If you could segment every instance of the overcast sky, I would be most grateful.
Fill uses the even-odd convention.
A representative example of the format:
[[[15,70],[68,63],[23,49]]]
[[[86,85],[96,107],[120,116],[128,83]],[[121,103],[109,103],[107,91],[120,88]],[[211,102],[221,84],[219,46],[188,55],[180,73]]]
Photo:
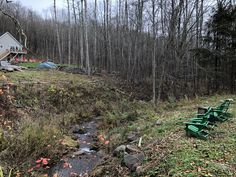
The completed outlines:
[[[40,13],[43,12],[41,11],[49,8],[53,6],[53,0],[16,0],[20,2],[21,2],[22,5],[33,9],[34,10],[35,10]],[[59,7],[63,7],[61,6],[65,5],[64,0],[57,0],[57,4]]]

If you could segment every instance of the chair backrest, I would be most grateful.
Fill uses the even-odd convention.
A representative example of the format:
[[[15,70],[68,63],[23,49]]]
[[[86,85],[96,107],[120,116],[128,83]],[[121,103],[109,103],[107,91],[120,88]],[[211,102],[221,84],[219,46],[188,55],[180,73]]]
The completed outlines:
[[[209,119],[211,116],[213,112],[212,108],[210,106],[207,111],[202,117],[202,123],[204,123],[208,121],[209,121]]]
[[[228,98],[227,100],[225,100],[222,104],[217,107],[217,110],[219,110],[223,112],[227,112],[229,108],[231,102]]]
[[[207,111],[204,115],[205,116],[210,116],[212,112],[212,107],[209,107]]]

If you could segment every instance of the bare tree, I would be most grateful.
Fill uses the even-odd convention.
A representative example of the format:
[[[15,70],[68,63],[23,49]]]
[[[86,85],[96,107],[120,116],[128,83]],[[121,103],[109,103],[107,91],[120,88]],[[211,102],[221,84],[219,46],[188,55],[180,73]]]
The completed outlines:
[[[58,28],[57,13],[56,4],[56,0],[54,0],[54,18],[56,26],[56,30],[57,40],[58,45],[59,59],[60,63],[64,62],[62,60],[62,58],[61,45],[60,41],[59,26]]]
[[[157,30],[156,28],[157,24],[156,15],[157,11],[156,6],[156,1],[154,0],[151,1],[152,11],[152,30],[153,44],[152,65],[152,82],[153,87],[152,91],[153,93],[153,97],[152,99],[154,104],[156,104],[156,34]]]
[[[98,66],[97,57],[97,0],[95,0],[94,3],[94,22],[95,20],[94,25],[94,62],[95,66]]]
[[[84,10],[83,0],[81,0],[80,13],[80,59],[81,67],[83,70],[84,66],[84,13],[83,8]],[[79,7],[79,2],[78,5]]]
[[[67,5],[68,19],[68,63],[70,66],[71,62],[71,22],[70,7],[70,2],[71,1],[67,0]]]
[[[84,8],[85,24],[85,42],[86,58],[86,66],[87,72],[89,76],[91,75],[90,62],[89,55],[89,51],[88,36],[88,22],[87,7],[87,0],[85,0],[84,3]]]
[[[209,93],[214,89],[211,88],[210,77],[216,77],[219,71],[225,70],[226,78],[232,78],[224,81],[225,88],[229,87],[234,88],[228,83],[232,80],[234,72],[228,72],[232,70],[226,63],[219,60],[215,63],[218,67],[210,67],[210,65],[205,68],[201,64],[200,56],[194,54],[203,47],[207,47],[209,50],[214,47],[211,43],[203,42],[204,31],[207,25],[204,26],[205,18],[204,14],[209,6],[211,2],[202,0],[118,0],[114,1],[104,0],[96,0],[92,1],[93,7],[88,9],[88,1],[82,0],[67,0],[67,9],[56,9],[56,0],[54,0],[54,15],[52,18],[45,13],[45,18],[41,17],[33,11],[23,7],[20,4],[14,3],[7,5],[4,0],[0,0],[0,9],[1,9],[19,20],[21,26],[27,36],[27,46],[41,56],[60,58],[60,63],[64,57],[66,63],[76,63],[91,73],[90,67],[96,67],[100,70],[105,70],[116,73],[122,78],[132,83],[139,84],[150,89],[149,93],[152,97],[153,101],[159,101],[163,98],[174,97],[180,97],[184,95],[193,95],[200,92]],[[0,13],[0,21],[1,19],[0,31],[3,32],[7,30],[20,39],[23,35],[15,23],[12,22],[6,14]],[[77,57],[77,61],[73,60]]]
[[[1,0],[0,3],[0,13],[1,13],[11,19],[15,24],[17,28],[17,30],[19,33],[20,34],[23,36],[24,36],[24,47],[27,48],[27,35],[26,35],[22,26],[19,20],[8,12],[2,8],[3,2],[5,1]],[[8,1],[5,2],[9,3]]]

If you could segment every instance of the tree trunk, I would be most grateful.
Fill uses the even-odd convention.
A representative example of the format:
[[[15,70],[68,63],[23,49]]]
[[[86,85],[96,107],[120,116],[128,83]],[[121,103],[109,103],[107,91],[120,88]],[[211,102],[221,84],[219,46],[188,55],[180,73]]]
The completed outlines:
[[[97,0],[95,0],[94,5],[95,3],[94,14],[94,18],[95,22],[94,23],[94,64],[97,68],[98,67],[97,56]]]
[[[83,10],[84,6],[83,4],[83,0],[81,0],[80,19],[80,59],[81,69],[85,68],[84,67],[84,19],[83,14],[84,14]]]
[[[153,104],[156,104],[156,20],[155,16],[156,18],[155,5],[155,0],[152,0],[152,33],[153,37],[152,35],[153,41],[153,48],[152,65],[152,81],[153,89],[152,87],[153,96],[152,101],[153,99]]]
[[[70,9],[70,4],[69,0],[67,0],[67,4],[68,18],[68,64],[71,65],[71,24]]]
[[[54,17],[56,26],[56,30],[57,40],[58,45],[59,59],[60,63],[64,62],[62,60],[62,58],[61,45],[60,40],[59,29],[57,19],[57,15],[56,4],[56,0],[54,0]]]
[[[87,72],[90,77],[91,73],[90,64],[89,55],[89,51],[88,36],[88,23],[87,8],[87,0],[84,1],[84,5],[85,11],[84,9],[85,14],[84,12],[85,18],[85,41],[86,57],[86,66]]]

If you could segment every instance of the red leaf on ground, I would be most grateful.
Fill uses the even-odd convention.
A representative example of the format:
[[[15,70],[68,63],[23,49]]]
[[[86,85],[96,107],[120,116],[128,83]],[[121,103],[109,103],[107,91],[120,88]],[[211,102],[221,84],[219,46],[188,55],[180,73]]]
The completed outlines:
[[[39,168],[42,166],[39,164],[38,164],[34,167]]]
[[[29,168],[27,172],[30,173],[34,170],[34,168],[30,168],[30,170]]]
[[[41,163],[42,159],[43,158],[36,160],[36,163]]]
[[[111,142],[107,140],[107,142],[106,140],[104,144],[107,145]]]
[[[42,161],[43,166],[44,165],[48,165],[48,161],[51,159],[47,158],[43,158]]]

